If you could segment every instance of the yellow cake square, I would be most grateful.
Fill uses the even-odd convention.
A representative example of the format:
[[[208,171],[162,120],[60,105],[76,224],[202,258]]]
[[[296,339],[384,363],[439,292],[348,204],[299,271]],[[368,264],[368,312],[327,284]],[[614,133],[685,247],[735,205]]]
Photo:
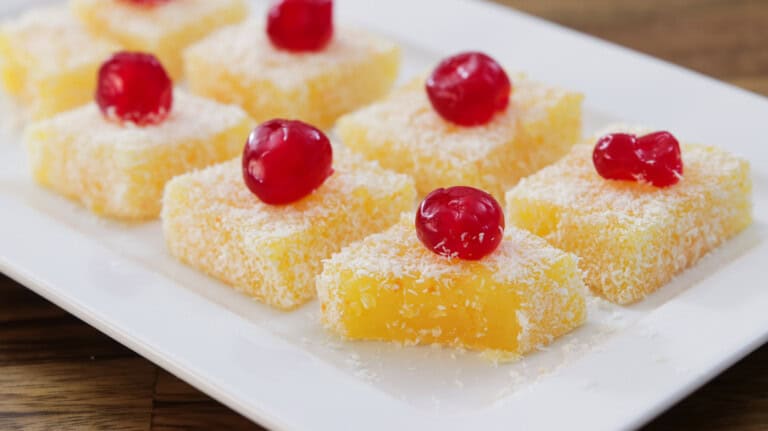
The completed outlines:
[[[580,137],[582,95],[536,82],[519,75],[512,75],[513,89],[509,108],[498,114],[486,125],[474,127],[461,127],[444,120],[432,107],[425,91],[423,78],[414,79],[384,100],[339,119],[336,131],[346,146],[370,159],[378,160],[384,167],[412,175],[415,179],[418,192],[423,196],[436,188],[458,185],[467,185],[483,189],[501,200],[504,192],[519,180],[563,156]]]
[[[582,324],[586,318],[585,289],[576,257],[551,247],[544,241],[521,229],[508,228],[498,249],[479,261],[465,261],[438,256],[422,245],[417,237],[412,214],[406,214],[393,228],[348,246],[325,262],[317,283],[324,326],[347,339],[388,340],[411,344],[437,344],[501,353],[503,357],[520,355],[546,344]]]
[[[554,246],[573,253],[580,257],[580,265],[585,272],[587,285],[596,293],[616,303],[627,304],[641,299],[662,286],[678,273],[693,264],[705,254],[751,224],[751,182],[748,162],[715,147],[691,144],[681,146],[684,172],[679,184],[666,188],[658,188],[643,183],[607,180],[597,174],[591,157],[596,136],[591,143],[575,146],[569,154],[558,162],[523,180],[506,195],[508,223],[527,229],[545,238]],[[610,128],[611,132],[628,130],[624,128]]]
[[[322,51],[298,54],[280,50],[272,45],[261,23],[247,22],[241,25],[224,29],[188,49],[185,54],[185,73],[193,92],[222,101],[240,105],[258,121],[279,117],[299,119],[322,128],[329,128],[339,116],[369,103],[385,95],[390,89],[397,76],[401,54],[395,44],[359,30],[344,28],[337,29],[331,42]]]
[[[3,87],[7,93],[17,98],[28,111],[28,115],[33,119],[40,119],[85,104],[93,98],[98,67],[117,49],[117,45],[91,36],[64,7],[46,7],[29,11],[18,18],[0,25],[0,71]]]
[[[138,220],[156,218],[160,213],[163,188],[167,181],[179,174],[230,159],[240,153],[254,122],[238,107],[221,104],[176,90],[174,96],[174,104],[170,114],[162,123],[154,126],[139,127],[131,123],[122,124],[105,119],[95,102],[30,125],[25,132],[25,141],[32,173],[37,182],[84,204],[96,213],[121,219]]]
[[[150,52],[157,56],[174,79],[181,78],[183,69],[181,54],[186,47],[203,38],[215,30],[224,26],[240,22],[247,16],[248,10],[245,0],[174,0],[150,6],[134,4],[124,0],[70,0],[71,9],[94,34],[110,38],[131,50]]]
[[[400,213],[411,209],[415,198],[413,182],[409,177],[384,170],[375,163],[367,162],[337,147],[334,151],[334,174],[319,188],[307,197],[290,205],[274,206],[261,202],[244,184],[240,158],[207,169],[174,178],[166,187],[162,217],[165,239],[172,254],[184,262],[271,306],[285,310],[296,308],[316,296],[315,279],[321,268],[321,261],[346,244],[388,227],[397,221]]]

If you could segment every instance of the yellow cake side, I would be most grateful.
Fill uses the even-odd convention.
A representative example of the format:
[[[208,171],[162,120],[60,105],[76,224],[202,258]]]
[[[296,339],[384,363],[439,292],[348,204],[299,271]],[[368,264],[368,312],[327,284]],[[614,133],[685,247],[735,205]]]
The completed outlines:
[[[84,105],[93,100],[96,89],[96,79],[101,62],[94,62],[50,76],[42,77],[36,80],[33,85],[34,89],[30,106],[30,119],[35,120],[44,119],[65,111]],[[102,60],[106,61],[107,57]]]
[[[377,40],[369,35],[341,29],[327,51],[310,54],[290,54],[274,49],[264,38],[259,27],[253,24],[255,28],[227,28],[185,51],[185,74],[192,92],[223,102],[236,104],[242,107],[257,121],[265,121],[272,118],[296,118],[325,129],[330,128],[339,116],[365,105],[386,95],[396,78],[400,63],[400,51],[396,45]],[[218,52],[230,48],[230,52]]]
[[[376,165],[346,159],[342,153],[336,151],[334,163],[336,172],[315,192],[298,202],[287,206],[270,206],[262,203],[248,191],[243,182],[239,159],[212,167],[204,171],[174,178],[166,187],[162,219],[165,239],[171,253],[182,261],[226,283],[264,303],[283,310],[291,310],[316,297],[315,277],[321,270],[321,261],[346,244],[383,229],[395,223],[401,212],[411,208],[416,193],[409,177],[385,171]]]
[[[201,115],[216,109],[210,101],[198,101],[194,105],[184,109],[176,108],[166,124],[145,129],[108,123],[93,104],[30,125],[25,132],[25,143],[32,175],[37,182],[83,204],[97,214],[127,220],[143,220],[155,218],[160,214],[163,187],[173,176],[229,159],[241,152],[245,139],[255,123],[237,108],[218,106],[226,112],[223,118],[213,114],[213,119],[220,118],[222,122],[204,129],[200,124],[203,120],[195,119],[194,109],[202,109]],[[180,97],[177,91],[177,104],[191,101],[186,97]],[[192,131],[178,132],[189,127]],[[78,123],[83,129],[75,130]],[[196,130],[201,134],[191,136]]]
[[[70,7],[91,32],[113,40],[130,50],[147,51],[156,55],[160,60],[173,79],[177,80],[183,77],[182,53],[185,48],[219,28],[242,21],[248,14],[247,4],[242,0],[218,0],[214,3],[207,0],[198,0],[183,2],[172,2],[154,7],[135,6],[120,0],[70,0]]]
[[[424,195],[437,188],[455,185],[468,185],[483,189],[502,200],[504,192],[523,177],[557,160],[579,139],[581,131],[581,95],[538,83],[517,75],[509,109],[495,116],[489,124],[470,128],[457,126],[443,119],[432,109],[425,92],[423,78],[414,79],[385,99],[368,107],[340,118],[336,130],[345,145],[369,159],[381,161],[382,166],[414,176],[419,194]]]
[[[0,74],[4,91],[13,96],[21,96],[25,87],[26,77],[26,73],[21,59],[17,57],[18,54],[14,48],[15,43],[11,34],[3,28],[0,28]]]
[[[66,9],[57,6],[31,10],[15,20],[4,23],[0,28],[0,74],[4,90],[19,100],[32,120],[42,119],[84,104],[92,100],[96,85],[97,69],[111,54],[119,49],[118,45],[90,35]]]
[[[335,73],[312,80],[308,84],[309,106],[305,106],[300,115],[311,119],[324,128],[329,129],[340,116],[381,98],[385,96],[390,90],[397,77],[401,59],[400,49],[393,45],[390,50],[374,53],[363,61],[343,67]]]
[[[497,196],[502,199],[506,191],[521,179],[558,160],[569,152],[570,148],[582,139],[582,115],[581,106],[584,98],[582,94],[568,91],[536,82],[529,83],[522,77],[521,85],[515,88],[513,98],[519,113],[518,123],[519,137],[512,141],[512,151],[513,157],[500,167],[501,172],[510,171],[509,176],[503,179],[503,189]]]
[[[668,282],[679,272],[695,263],[699,258],[751,224],[751,182],[748,163],[713,147],[684,144],[682,151],[685,169],[681,183],[666,189],[658,189],[649,185],[623,181],[603,180],[594,170],[591,157],[592,145],[579,145],[561,161],[524,180],[507,194],[507,215],[509,222],[543,237],[555,246],[578,255],[586,275],[587,285],[595,292],[616,303],[627,304],[642,299]]]
[[[433,344],[487,351],[500,352],[502,357],[515,357],[547,344],[581,324],[586,318],[583,281],[574,256],[554,249],[538,238],[517,229],[508,230],[499,250],[479,263],[446,259],[435,255],[418,243],[410,214],[387,231],[374,235],[347,247],[327,261],[317,282],[324,326],[345,338],[357,340],[387,340],[408,344]]]

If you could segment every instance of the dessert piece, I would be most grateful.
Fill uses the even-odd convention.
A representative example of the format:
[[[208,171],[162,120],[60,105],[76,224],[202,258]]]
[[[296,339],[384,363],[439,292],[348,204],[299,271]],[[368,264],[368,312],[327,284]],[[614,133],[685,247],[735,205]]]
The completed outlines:
[[[593,151],[593,145],[578,145],[560,161],[523,180],[507,194],[507,214],[509,222],[545,238],[554,246],[580,256],[580,266],[585,270],[587,285],[596,293],[616,303],[627,304],[641,299],[666,283],[676,274],[695,263],[703,255],[751,224],[751,182],[748,162],[714,147],[692,144],[679,146],[674,138],[666,131],[639,137],[624,133],[615,133],[601,138]],[[628,131],[620,126],[609,131]],[[605,165],[612,159],[614,165]]]
[[[164,235],[171,253],[182,261],[273,307],[285,310],[294,309],[316,296],[315,279],[321,268],[321,261],[346,244],[388,227],[397,221],[400,213],[411,208],[415,195],[412,180],[406,176],[388,171],[341,148],[334,149],[332,170],[329,143],[321,132],[302,123],[276,120],[264,124],[251,134],[243,158],[174,178],[166,187],[162,214]]]
[[[189,48],[184,54],[186,75],[192,92],[224,102],[239,104],[256,120],[263,121],[274,117],[297,118],[324,128],[330,127],[339,116],[380,98],[388,92],[397,76],[400,59],[399,49],[395,44],[359,30],[345,28],[337,29],[334,34],[330,22],[330,1],[284,1],[277,4],[270,14],[267,26],[252,21],[222,30]],[[302,27],[300,22],[293,22],[281,7],[295,7],[296,3],[317,3],[306,14],[314,19],[312,25]]]
[[[96,213],[117,218],[139,220],[155,218],[160,214],[163,185],[176,175],[232,158],[241,151],[244,138],[253,126],[252,120],[238,107],[224,105],[185,93],[176,89],[174,110],[162,124],[150,127],[140,127],[105,121],[94,103],[31,125],[26,133],[25,139],[34,178],[41,184],[49,187],[66,196],[80,201]]]
[[[33,119],[41,119],[84,104],[91,100],[96,81],[96,73],[101,63],[117,50],[116,45],[90,35],[64,7],[46,7],[27,12],[16,20],[4,23],[0,27],[0,74],[5,91],[16,98],[27,111],[27,115]]]
[[[138,220],[154,218],[159,215],[164,184],[173,177],[184,172],[230,159],[241,151],[243,142],[254,123],[239,107],[224,105],[173,89],[171,82],[155,58],[146,54],[118,53],[101,68],[96,102],[30,125],[24,134],[29,162],[36,181],[66,196],[80,201],[96,213],[121,219]]]
[[[183,71],[181,55],[183,49],[221,27],[242,21],[247,16],[247,6],[245,0],[173,0],[153,1],[131,0],[70,0],[71,9],[89,29],[93,34],[102,35],[119,43],[128,49],[155,53],[174,79],[180,79]]]
[[[435,83],[440,80],[455,81],[443,67],[439,67],[427,82],[427,92],[424,78],[414,79],[393,93],[386,99],[339,119],[336,131],[346,146],[370,159],[378,160],[383,167],[409,174],[414,177],[418,192],[423,195],[436,188],[460,184],[473,186],[486,190],[498,198],[521,178],[557,160],[579,139],[581,131],[581,95],[532,81],[523,76],[513,76],[511,96],[509,80],[497,74],[488,82],[476,83],[468,78],[464,89]],[[450,65],[467,54],[460,54],[445,61],[441,66]],[[499,89],[506,90],[506,99],[499,94]],[[468,98],[467,93],[476,95]]]
[[[546,344],[582,324],[586,318],[585,289],[575,256],[555,249],[542,240],[521,229],[508,228],[497,250],[476,262],[447,258],[432,252],[419,243],[411,214],[387,231],[373,235],[346,247],[326,262],[317,283],[324,325],[333,332],[348,339],[367,340],[388,340],[411,344],[433,344],[497,352],[501,358],[516,357]]]

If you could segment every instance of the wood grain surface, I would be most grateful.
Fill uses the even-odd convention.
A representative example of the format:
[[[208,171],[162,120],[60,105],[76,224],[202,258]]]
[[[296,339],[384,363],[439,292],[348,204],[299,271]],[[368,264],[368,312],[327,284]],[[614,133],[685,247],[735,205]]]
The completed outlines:
[[[262,429],[248,421],[19,285],[0,275],[0,430],[103,429],[107,430]],[[768,0],[496,0],[501,3],[696,70],[768,96]],[[764,346],[648,425],[648,430],[768,430],[768,346]]]

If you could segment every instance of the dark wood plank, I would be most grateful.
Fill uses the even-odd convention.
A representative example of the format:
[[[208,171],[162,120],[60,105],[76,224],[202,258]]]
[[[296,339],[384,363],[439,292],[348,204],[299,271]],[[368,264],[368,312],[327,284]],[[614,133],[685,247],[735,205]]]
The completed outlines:
[[[0,324],[4,324],[10,322],[17,322],[42,319],[51,319],[67,317],[70,315],[57,307],[47,302],[40,301],[39,297],[32,292],[26,289],[20,289],[16,283],[0,274]]]
[[[0,430],[88,429],[147,430],[150,426],[156,366],[28,290],[0,275]]]
[[[0,366],[9,364],[69,361],[87,361],[96,358],[102,359],[106,358],[135,357],[134,353],[95,330],[32,292],[21,287],[4,276],[0,276]]]
[[[174,376],[161,370],[158,375],[155,387],[152,429],[166,431],[182,429],[189,430],[252,430],[256,431],[264,429],[221,405]]]
[[[135,357],[107,360],[50,362],[31,364],[21,361],[19,365],[0,365],[0,429],[93,429],[148,430],[150,425],[155,367],[141,358]]]

